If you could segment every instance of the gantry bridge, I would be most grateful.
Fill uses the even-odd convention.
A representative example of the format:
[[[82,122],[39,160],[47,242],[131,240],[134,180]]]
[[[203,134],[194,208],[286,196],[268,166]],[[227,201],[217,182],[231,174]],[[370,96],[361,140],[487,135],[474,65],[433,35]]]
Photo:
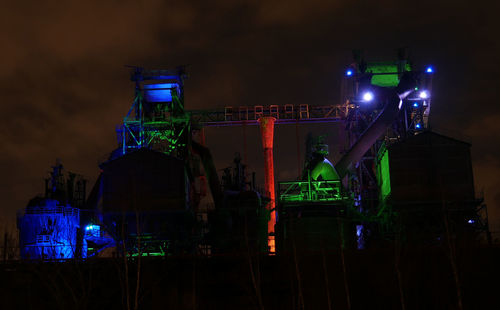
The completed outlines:
[[[349,104],[337,105],[317,105],[301,104],[297,105],[289,104],[283,105],[273,105],[265,106],[261,105],[249,106],[241,106],[237,107],[227,106],[223,108],[210,110],[192,110],[188,112],[191,116],[192,122],[206,127],[221,127],[230,126],[259,125],[259,119],[265,117],[271,117],[275,118],[275,124],[319,123],[337,122],[346,120],[350,108],[354,108],[354,105]]]

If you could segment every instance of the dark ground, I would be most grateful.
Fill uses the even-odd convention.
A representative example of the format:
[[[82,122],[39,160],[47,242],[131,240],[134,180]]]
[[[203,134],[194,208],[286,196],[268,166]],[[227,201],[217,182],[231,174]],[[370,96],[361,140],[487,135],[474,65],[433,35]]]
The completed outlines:
[[[477,247],[457,250],[456,268],[460,285],[458,291],[447,247],[405,249],[401,251],[399,269],[395,263],[396,257],[394,249],[362,251],[345,251],[346,281],[345,283],[340,251],[314,255],[296,255],[269,257],[241,256],[202,258],[171,258],[143,259],[141,264],[138,305],[138,309],[348,309],[348,295],[352,309],[402,309],[402,304],[408,309],[459,309],[457,291],[461,294],[464,309],[500,309],[500,300],[497,296],[500,274],[500,247]],[[130,309],[134,309],[135,299],[137,266],[136,262],[129,262],[129,278],[125,277],[123,258],[89,260],[84,263],[69,262],[61,263],[30,263],[10,262],[0,265],[0,297],[2,301],[1,309],[127,309],[126,286],[127,280],[130,288]],[[260,295],[255,291],[260,288]]]

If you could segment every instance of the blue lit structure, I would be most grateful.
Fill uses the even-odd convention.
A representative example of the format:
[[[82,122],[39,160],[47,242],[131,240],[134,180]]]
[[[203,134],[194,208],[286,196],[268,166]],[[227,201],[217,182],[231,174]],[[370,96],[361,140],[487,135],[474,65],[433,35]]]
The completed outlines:
[[[95,225],[91,224],[85,227],[85,237],[100,237],[100,233],[101,229],[99,225]]]
[[[161,102],[165,102],[169,103],[173,101],[172,92],[177,93],[177,96],[180,96],[180,89],[178,83],[162,83],[158,84],[143,84],[144,97],[145,101],[157,103]]]
[[[167,154],[182,157],[185,150],[187,135],[190,130],[190,123],[189,116],[184,110],[183,84],[186,76],[183,67],[176,70],[146,70],[136,67],[132,73],[131,79],[135,84],[135,96],[132,106],[123,120],[123,124],[117,129],[117,135],[121,151],[121,156],[142,148],[154,149]]]
[[[74,258],[77,253],[81,253],[81,245],[77,240],[77,232],[79,228],[79,209],[63,204],[56,200],[50,199],[38,199],[34,198],[31,202],[22,215],[18,216],[18,226],[20,233],[21,257],[27,259],[57,260]]]
[[[75,206],[81,207],[85,202],[85,181],[82,177],[70,172],[66,178],[63,169],[63,165],[58,161],[53,167],[50,178],[46,179],[45,190],[45,197],[36,197],[31,200],[25,210],[18,214],[18,228],[20,232],[20,254],[23,259],[50,260],[56,260],[86,257],[86,243],[80,232],[80,209]]]

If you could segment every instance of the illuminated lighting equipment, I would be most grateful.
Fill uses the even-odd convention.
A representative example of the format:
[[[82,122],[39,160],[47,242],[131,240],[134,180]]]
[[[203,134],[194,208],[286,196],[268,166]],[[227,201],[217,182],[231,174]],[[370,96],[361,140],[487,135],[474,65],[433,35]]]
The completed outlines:
[[[101,226],[97,225],[90,224],[85,227],[85,235],[88,237],[99,237],[100,233],[100,227]]]
[[[415,126],[416,129],[421,129],[421,127],[422,127],[420,123],[417,123]]]
[[[346,76],[352,76],[353,74],[353,70],[352,69],[348,69],[346,72]]]
[[[363,93],[362,97],[363,101],[368,102],[372,101],[374,98],[374,94],[370,91],[366,91],[368,92]]]
[[[427,73],[434,73],[434,70],[432,66],[428,66],[425,71]]]
[[[417,108],[419,106],[418,102],[414,102],[413,105],[413,107]]]
[[[429,96],[428,92],[424,90],[419,93],[419,97],[422,99],[427,99]]]
[[[473,224],[476,222],[472,219],[469,219],[468,222],[469,224]]]

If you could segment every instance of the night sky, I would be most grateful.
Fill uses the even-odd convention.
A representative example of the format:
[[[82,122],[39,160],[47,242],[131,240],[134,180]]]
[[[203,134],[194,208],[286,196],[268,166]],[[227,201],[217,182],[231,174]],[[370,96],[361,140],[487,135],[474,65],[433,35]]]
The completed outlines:
[[[239,1],[223,0],[188,3],[183,1],[82,1],[18,1],[0,4],[1,78],[0,166],[3,176],[1,180],[0,221],[14,223],[16,210],[24,208],[30,198],[43,191],[43,181],[56,158],[61,158],[65,168],[84,175],[92,186],[99,172],[98,166],[116,146],[115,129],[132,104],[134,88],[125,65],[164,69],[187,64],[190,76],[185,89],[187,109],[208,109],[228,106],[308,103],[314,105],[339,103],[341,79],[353,49],[363,49],[368,60],[395,60],[397,47],[409,47],[411,58],[418,67],[433,63],[436,69],[430,125],[440,132],[471,143],[476,189],[484,192],[494,230],[500,231],[500,117],[499,93],[500,55],[498,10],[491,6],[459,1],[375,1]],[[208,129],[207,140],[219,169],[229,165],[235,152],[243,152],[246,140],[248,165],[262,177],[262,156],[257,128],[234,128],[228,129]],[[297,173],[297,143],[295,126],[276,128],[275,157],[278,180],[294,179]],[[328,134],[332,160],[337,160],[341,145],[337,138],[338,125],[299,126],[300,148],[303,153],[304,136],[309,132]]]

